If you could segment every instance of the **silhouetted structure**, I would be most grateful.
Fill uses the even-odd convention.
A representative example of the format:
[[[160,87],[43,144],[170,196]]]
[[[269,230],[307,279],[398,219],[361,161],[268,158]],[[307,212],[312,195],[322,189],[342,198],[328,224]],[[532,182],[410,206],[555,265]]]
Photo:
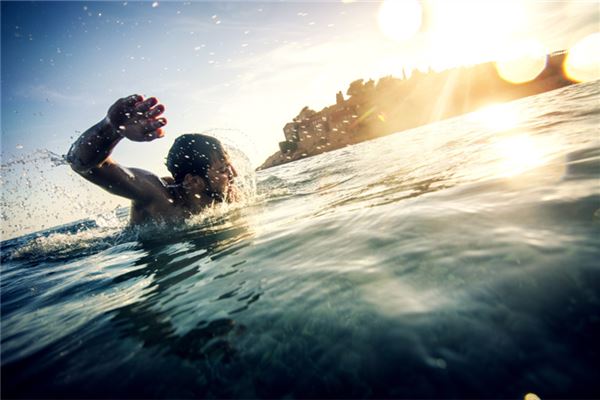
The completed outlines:
[[[347,91],[348,99],[344,99],[342,92],[336,93],[336,103],[317,112],[305,106],[290,123],[284,126],[285,141],[279,143],[280,150],[268,158],[259,169],[264,169],[360,142],[477,110],[484,105],[512,100],[552,90],[574,83],[565,76],[562,68],[567,52],[562,51],[549,54],[544,70],[532,81],[515,85],[500,78],[493,62],[467,67],[456,68],[436,73],[430,71],[426,73],[415,70],[408,79],[404,70],[402,79],[389,76],[383,77],[376,83],[372,80],[364,82],[362,78],[351,82]]]

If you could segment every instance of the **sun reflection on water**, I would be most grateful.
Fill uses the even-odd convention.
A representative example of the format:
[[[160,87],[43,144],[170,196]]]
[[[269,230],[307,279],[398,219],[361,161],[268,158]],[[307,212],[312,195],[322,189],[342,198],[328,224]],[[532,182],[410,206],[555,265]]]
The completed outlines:
[[[495,132],[499,131],[503,131],[515,128],[520,122],[520,116],[518,110],[514,108],[511,104],[493,104],[480,109],[477,111],[470,114],[469,120],[486,128]]]
[[[544,162],[544,153],[543,146],[526,133],[512,136],[499,138],[492,144],[493,150],[500,159],[498,171],[501,176],[509,177],[517,175],[542,165]]]
[[[547,143],[519,129],[523,122],[523,116],[518,107],[510,104],[494,104],[483,108],[471,114],[468,119],[475,124],[476,129],[486,130],[493,135],[491,140],[490,153],[491,158],[498,161],[493,168],[492,174],[507,177],[515,176],[544,164],[546,156],[549,150]]]

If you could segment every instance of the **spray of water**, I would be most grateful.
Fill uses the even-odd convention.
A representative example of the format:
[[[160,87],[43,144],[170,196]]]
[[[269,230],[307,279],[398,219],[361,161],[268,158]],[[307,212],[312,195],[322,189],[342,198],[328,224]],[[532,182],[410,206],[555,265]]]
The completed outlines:
[[[39,149],[18,157],[10,158],[2,163],[0,183],[2,187],[0,198],[2,228],[1,232],[3,240],[42,230],[80,220],[98,219],[102,226],[112,225],[121,226],[122,222],[115,216],[117,209],[127,203],[91,185],[72,172],[63,156],[45,149]]]

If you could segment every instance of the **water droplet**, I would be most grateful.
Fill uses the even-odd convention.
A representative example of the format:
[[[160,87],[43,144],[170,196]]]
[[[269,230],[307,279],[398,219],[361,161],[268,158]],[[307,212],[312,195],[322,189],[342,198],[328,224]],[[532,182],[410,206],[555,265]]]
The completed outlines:
[[[23,145],[19,144],[17,144],[16,147],[16,149],[23,149]]]
[[[159,2],[157,1],[156,1],[152,3],[152,8],[155,8],[159,6]]]

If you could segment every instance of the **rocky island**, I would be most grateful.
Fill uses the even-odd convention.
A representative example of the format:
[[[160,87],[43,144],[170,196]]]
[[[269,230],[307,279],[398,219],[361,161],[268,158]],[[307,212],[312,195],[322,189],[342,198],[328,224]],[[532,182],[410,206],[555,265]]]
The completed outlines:
[[[404,72],[402,78],[388,76],[381,78],[376,84],[372,79],[366,82],[362,79],[352,82],[346,93],[346,99],[340,91],[336,95],[336,103],[317,112],[307,107],[302,108],[298,115],[283,127],[285,139],[279,143],[279,150],[268,158],[258,169],[268,168],[386,135],[474,111],[488,104],[508,101],[552,90],[574,83],[566,74],[563,67],[566,57],[565,50],[547,55],[544,69],[533,79],[524,83],[512,83],[500,77],[496,63],[492,62],[438,72],[414,70],[408,78]]]

